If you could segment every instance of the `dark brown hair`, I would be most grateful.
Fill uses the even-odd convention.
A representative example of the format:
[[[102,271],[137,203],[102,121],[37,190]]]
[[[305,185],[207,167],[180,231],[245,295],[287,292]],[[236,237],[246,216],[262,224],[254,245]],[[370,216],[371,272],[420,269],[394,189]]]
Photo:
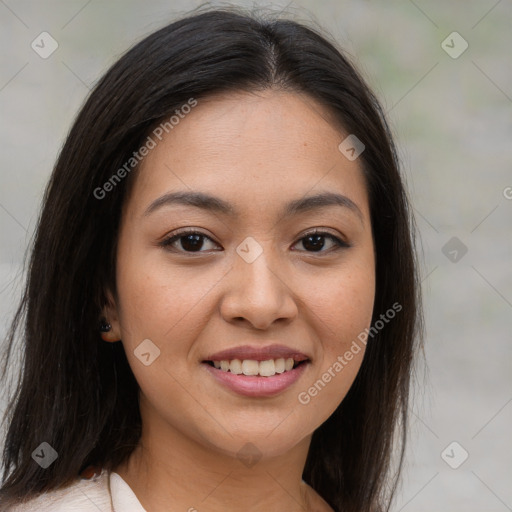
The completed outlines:
[[[369,338],[362,366],[348,394],[331,417],[314,432],[302,478],[338,512],[382,511],[389,508],[401,467],[406,433],[412,358],[421,339],[421,312],[414,246],[413,226],[392,137],[379,103],[347,57],[320,32],[295,21],[270,16],[249,14],[238,9],[216,9],[192,14],[153,33],[133,47],[112,66],[95,87],[74,122],[46,188],[34,240],[23,297],[8,333],[4,378],[17,333],[22,341],[21,374],[4,419],[8,426],[3,455],[3,476],[0,497],[4,502],[25,499],[68,484],[90,463],[114,469],[135,449],[141,433],[137,383],[128,364],[122,345],[101,342],[97,321],[106,301],[105,289],[115,290],[115,257],[120,216],[134,172],[115,186],[106,199],[98,200],[92,192],[109,180],[142,144],[154,126],[192,98],[199,100],[218,92],[233,90],[255,91],[270,88],[302,92],[324,105],[348,134],[355,134],[366,147],[360,158],[368,189],[376,259],[376,292],[372,324],[396,302],[403,307],[399,314],[374,336]],[[58,450],[58,462],[43,470],[30,455],[43,440]],[[390,462],[395,454],[400,462],[396,468]]]

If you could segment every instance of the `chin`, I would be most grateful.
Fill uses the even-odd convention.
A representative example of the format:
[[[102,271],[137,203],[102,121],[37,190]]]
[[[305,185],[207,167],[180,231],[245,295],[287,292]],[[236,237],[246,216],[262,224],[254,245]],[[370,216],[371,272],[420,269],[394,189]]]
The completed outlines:
[[[288,425],[285,429],[282,423],[274,430],[268,427],[259,429],[254,427],[248,428],[244,431],[240,431],[232,432],[232,436],[227,435],[223,435],[221,439],[210,441],[216,449],[224,454],[242,461],[246,459],[266,459],[279,457],[287,453],[305,440],[312,432],[305,429],[292,428]]]

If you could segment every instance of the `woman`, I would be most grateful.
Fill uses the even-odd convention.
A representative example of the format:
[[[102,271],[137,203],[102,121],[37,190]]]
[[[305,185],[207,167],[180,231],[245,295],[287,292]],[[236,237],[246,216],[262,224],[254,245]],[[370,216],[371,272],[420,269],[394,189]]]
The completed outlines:
[[[378,102],[348,60],[320,34],[294,21],[261,18],[230,9],[197,13],[169,25],[144,39],[112,66],[92,92],[73,125],[48,185],[33,247],[25,294],[9,333],[9,347],[24,323],[24,357],[18,391],[9,404],[0,501],[5,510],[116,510],[156,512],[162,510],[261,510],[386,511],[397,483],[404,447],[411,366],[421,330],[418,284],[409,211],[391,136]]]

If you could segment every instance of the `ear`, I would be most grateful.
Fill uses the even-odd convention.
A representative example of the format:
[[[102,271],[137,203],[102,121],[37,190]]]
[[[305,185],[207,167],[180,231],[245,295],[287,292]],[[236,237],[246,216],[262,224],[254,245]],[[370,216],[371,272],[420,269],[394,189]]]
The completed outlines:
[[[118,311],[116,302],[109,288],[105,293],[107,299],[107,303],[104,307],[102,311],[102,317],[107,323],[111,325],[111,329],[107,332],[100,332],[102,339],[107,342],[115,342],[121,340],[121,330],[120,328]]]

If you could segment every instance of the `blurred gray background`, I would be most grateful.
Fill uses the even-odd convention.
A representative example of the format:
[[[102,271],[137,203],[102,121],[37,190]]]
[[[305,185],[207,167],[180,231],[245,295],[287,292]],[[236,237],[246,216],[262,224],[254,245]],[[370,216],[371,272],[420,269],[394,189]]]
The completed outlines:
[[[411,429],[404,478],[393,511],[422,512],[502,512],[512,509],[512,271],[512,65],[512,0],[478,0],[462,2],[426,1],[303,0],[294,2],[232,2],[247,7],[270,7],[278,11],[284,8],[296,19],[320,24],[351,55],[383,103],[395,135],[419,227],[427,335],[425,354],[427,374],[420,362],[411,418]],[[121,1],[78,0],[40,1],[0,0],[0,109],[1,113],[0,220],[0,334],[3,339],[20,293],[24,255],[34,229],[45,184],[70,125],[90,89],[113,61],[136,41],[203,2],[171,0]],[[0,400],[0,414],[6,403]]]

